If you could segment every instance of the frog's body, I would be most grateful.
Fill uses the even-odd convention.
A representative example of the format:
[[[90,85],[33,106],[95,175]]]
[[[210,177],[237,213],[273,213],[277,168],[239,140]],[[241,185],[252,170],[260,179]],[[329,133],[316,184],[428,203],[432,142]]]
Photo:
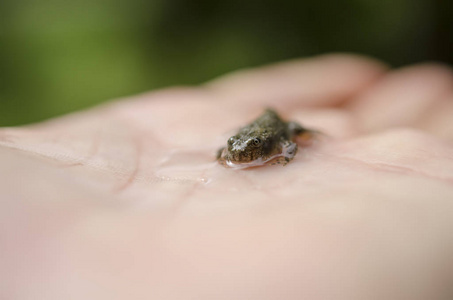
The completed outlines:
[[[297,151],[297,145],[295,142],[296,137],[305,133],[311,132],[294,122],[286,122],[281,119],[275,111],[271,109],[267,109],[262,115],[250,124],[240,129],[237,134],[229,138],[227,147],[221,148],[218,153],[218,159],[222,164],[230,166],[244,165],[255,166],[264,164],[269,162],[276,163],[280,163],[284,165],[294,158]]]

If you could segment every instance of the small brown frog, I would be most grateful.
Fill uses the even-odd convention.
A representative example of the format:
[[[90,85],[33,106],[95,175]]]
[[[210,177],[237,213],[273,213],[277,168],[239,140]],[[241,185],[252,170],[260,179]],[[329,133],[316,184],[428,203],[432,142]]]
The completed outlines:
[[[304,128],[297,123],[283,121],[273,109],[266,109],[262,115],[250,124],[240,129],[238,133],[228,139],[227,146],[219,149],[217,156],[218,161],[225,166],[243,168],[263,165],[268,163],[285,165],[293,159],[298,149],[296,142],[296,137],[301,137],[306,139],[310,139],[314,131]]]

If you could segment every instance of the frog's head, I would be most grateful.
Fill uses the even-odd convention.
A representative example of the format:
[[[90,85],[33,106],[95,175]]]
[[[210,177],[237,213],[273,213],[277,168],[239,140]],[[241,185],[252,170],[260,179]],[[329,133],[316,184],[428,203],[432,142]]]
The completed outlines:
[[[228,139],[227,155],[229,160],[234,163],[244,163],[251,162],[260,158],[264,159],[267,154],[269,146],[269,141],[265,136],[251,135],[245,136],[233,136]]]

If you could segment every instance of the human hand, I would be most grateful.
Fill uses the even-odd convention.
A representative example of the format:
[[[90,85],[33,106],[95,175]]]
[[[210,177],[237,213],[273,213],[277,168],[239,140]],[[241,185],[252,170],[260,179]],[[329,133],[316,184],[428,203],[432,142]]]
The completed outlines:
[[[2,129],[0,133],[1,247],[0,295],[5,299],[331,299],[447,299],[453,276],[453,88],[451,71],[442,66],[425,64],[388,72],[381,63],[355,56],[329,55],[236,73],[195,88],[174,88],[134,97],[32,126]],[[226,142],[229,132],[248,123],[268,106],[274,107],[284,117],[327,134],[311,147],[303,148],[287,166],[269,166],[246,170],[227,169],[215,162],[215,151]]]

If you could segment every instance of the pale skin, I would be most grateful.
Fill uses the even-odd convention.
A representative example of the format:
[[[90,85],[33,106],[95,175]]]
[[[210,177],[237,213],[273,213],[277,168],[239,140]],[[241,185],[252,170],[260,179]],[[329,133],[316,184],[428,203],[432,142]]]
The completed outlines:
[[[327,55],[236,73],[198,87],[168,89],[117,101],[89,110],[30,126],[0,129],[0,299],[298,299],[451,299],[453,267],[453,82],[451,71],[443,65],[425,64],[393,70],[374,60],[348,55]],[[215,162],[215,153],[235,130],[253,120],[266,107],[274,107],[286,119],[323,132],[325,136],[308,148],[300,147],[297,156],[286,166],[277,165],[245,170],[229,170]]]

